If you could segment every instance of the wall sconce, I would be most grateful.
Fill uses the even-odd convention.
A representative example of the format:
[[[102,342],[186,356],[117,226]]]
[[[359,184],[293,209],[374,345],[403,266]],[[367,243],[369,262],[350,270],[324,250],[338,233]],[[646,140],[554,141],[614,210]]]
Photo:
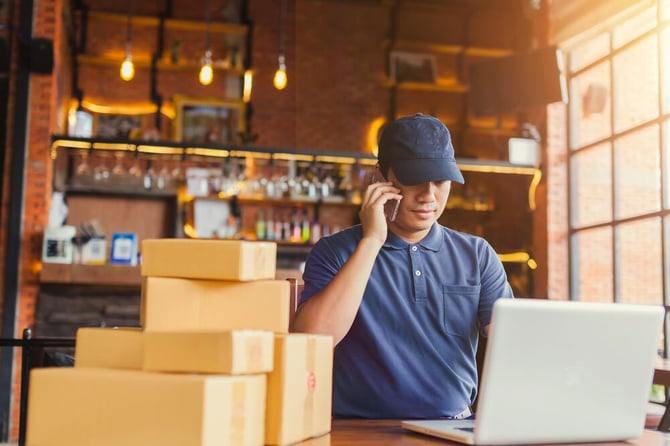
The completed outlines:
[[[212,58],[212,54],[210,40],[210,10],[211,0],[208,0],[206,4],[206,48],[205,55],[203,59],[203,63],[200,70],[199,75],[199,81],[202,85],[206,86],[211,84],[213,80]]]
[[[129,9],[127,21],[126,47],[124,60],[121,65],[120,70],[120,77],[125,81],[129,81],[133,79],[135,72],[134,65],[132,61],[132,8],[133,0],[129,0]]]
[[[242,98],[244,103],[250,102],[253,83],[253,74],[252,70],[248,69],[244,71],[243,84],[243,93]]]
[[[287,79],[285,59],[285,33],[286,11],[286,0],[281,0],[280,8],[280,19],[279,42],[278,68],[275,73],[273,81],[274,87],[278,90],[283,90],[287,84]]]

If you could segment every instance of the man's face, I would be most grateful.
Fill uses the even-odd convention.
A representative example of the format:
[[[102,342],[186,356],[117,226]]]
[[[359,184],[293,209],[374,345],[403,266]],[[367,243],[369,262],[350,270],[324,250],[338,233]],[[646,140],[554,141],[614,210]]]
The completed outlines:
[[[410,186],[404,185],[399,182],[390,168],[387,177],[401,190],[400,194],[403,195],[395,221],[388,223],[391,231],[407,241],[414,242],[421,240],[426,236],[433,224],[440,216],[445,208],[450,191],[451,181],[429,182]]]

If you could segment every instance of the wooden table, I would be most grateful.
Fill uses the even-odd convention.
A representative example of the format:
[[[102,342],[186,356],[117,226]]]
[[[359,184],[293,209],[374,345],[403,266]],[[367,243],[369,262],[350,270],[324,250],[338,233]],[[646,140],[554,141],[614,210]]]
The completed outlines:
[[[457,443],[420,434],[409,432],[401,428],[399,420],[333,420],[331,433],[327,435],[302,442],[295,446],[347,446],[351,445],[382,446],[420,446],[443,445],[449,444],[458,445]],[[609,444],[622,446],[631,444],[645,446],[661,446],[666,444],[666,439],[670,439],[666,434],[646,429],[640,439],[624,442],[596,443],[588,443],[589,446],[593,446]]]

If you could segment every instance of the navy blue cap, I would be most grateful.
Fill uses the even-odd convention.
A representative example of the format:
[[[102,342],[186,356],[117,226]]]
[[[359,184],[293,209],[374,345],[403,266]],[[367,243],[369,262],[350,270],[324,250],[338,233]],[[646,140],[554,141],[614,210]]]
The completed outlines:
[[[434,117],[419,113],[415,115],[402,117],[390,123],[384,129],[379,140],[378,160],[383,173],[390,167],[401,184],[412,185],[435,181],[452,181],[464,184],[464,179],[456,162],[451,137],[449,131],[442,121]]]

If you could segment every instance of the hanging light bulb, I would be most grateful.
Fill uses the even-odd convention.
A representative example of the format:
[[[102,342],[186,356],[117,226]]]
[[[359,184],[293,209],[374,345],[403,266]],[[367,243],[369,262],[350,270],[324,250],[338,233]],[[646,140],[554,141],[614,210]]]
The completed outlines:
[[[121,65],[120,70],[120,74],[121,78],[125,81],[129,81],[133,79],[135,72],[134,65],[132,61],[132,55],[129,53],[127,53],[124,60]]]
[[[206,4],[206,48],[205,55],[203,59],[203,63],[200,70],[199,75],[199,81],[202,85],[206,86],[211,84],[213,80],[212,58],[212,54],[210,42],[210,10],[211,0],[208,0]]]
[[[202,85],[206,86],[211,84],[213,80],[213,74],[211,54],[211,50],[208,49],[205,54],[203,61],[203,65],[201,67],[199,74],[199,81]]]
[[[275,73],[273,81],[274,87],[278,90],[282,90],[286,87],[287,83],[287,76],[286,71],[285,58],[283,54],[280,54],[278,60],[278,68]]]
[[[126,48],[124,61],[122,63],[120,69],[120,74],[121,78],[125,81],[129,81],[133,79],[135,72],[134,65],[132,61],[132,4],[132,0],[128,3],[130,4],[129,9],[127,20]]]

